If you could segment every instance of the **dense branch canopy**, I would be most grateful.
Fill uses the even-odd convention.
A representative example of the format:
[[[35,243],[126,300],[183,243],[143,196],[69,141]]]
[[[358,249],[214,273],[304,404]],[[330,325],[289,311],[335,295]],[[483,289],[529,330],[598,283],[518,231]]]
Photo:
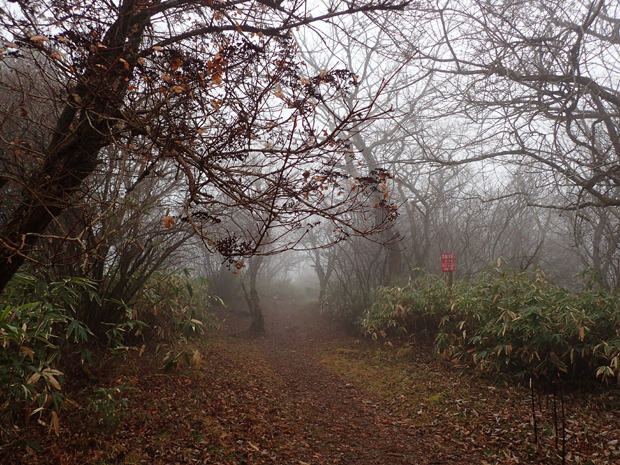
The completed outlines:
[[[1,289],[50,222],[75,201],[83,185],[96,168],[105,169],[106,161],[100,149],[112,145],[145,166],[137,181],[151,174],[162,161],[171,159],[185,176],[189,199],[177,216],[191,223],[207,246],[228,256],[250,254],[269,241],[268,230],[303,233],[319,215],[337,223],[339,234],[365,234],[382,227],[363,217],[368,197],[386,177],[376,170],[357,180],[338,169],[339,160],[351,155],[347,138],[369,121],[369,108],[352,103],[338,107],[336,127],[324,128],[315,119],[316,108],[344,100],[357,82],[352,72],[335,69],[312,73],[305,69],[291,38],[291,30],[343,15],[402,9],[407,2],[385,0],[337,3],[320,11],[302,1],[142,0],[53,0],[34,2],[19,0],[0,7],[0,33],[2,86],[6,96],[1,108],[0,187],[2,191],[0,238]],[[235,210],[247,217],[243,227],[222,227],[221,222]],[[44,110],[28,108],[34,95],[45,103]],[[23,86],[28,80],[37,82],[34,90]],[[40,137],[33,137],[31,127],[36,127]],[[299,235],[287,244],[295,245]]]
[[[617,2],[601,0],[592,2],[580,0],[538,0],[525,2],[499,2],[473,1],[437,2],[416,13],[421,46],[416,60],[446,80],[436,86],[441,92],[443,108],[435,107],[433,116],[461,122],[463,128],[457,148],[449,153],[433,154],[434,161],[451,164],[494,158],[511,162],[558,177],[557,187],[574,193],[569,208],[587,204],[603,207],[620,207],[620,86],[620,37],[618,33],[620,10]]]

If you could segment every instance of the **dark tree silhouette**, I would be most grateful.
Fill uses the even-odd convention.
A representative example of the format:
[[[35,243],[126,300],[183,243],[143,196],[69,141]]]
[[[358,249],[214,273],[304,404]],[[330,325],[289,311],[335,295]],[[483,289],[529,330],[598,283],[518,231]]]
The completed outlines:
[[[1,108],[2,127],[46,124],[48,139],[43,145],[7,130],[2,133],[0,187],[2,191],[2,222],[0,226],[0,290],[4,287],[30,253],[52,220],[77,200],[83,184],[96,168],[106,169],[105,147],[112,145],[145,164],[139,179],[148,175],[164,160],[173,160],[185,178],[190,196],[176,218],[188,221],[210,249],[231,257],[250,254],[266,241],[267,231],[279,226],[281,234],[302,232],[316,213],[335,222],[342,222],[348,213],[365,209],[365,197],[374,187],[351,189],[356,182],[336,168],[338,160],[346,156],[348,143],[340,134],[349,134],[369,119],[368,108],[350,105],[338,114],[339,124],[327,130],[315,123],[315,108],[346,97],[349,88],[356,85],[355,77],[347,70],[325,70],[311,76],[305,70],[290,35],[294,29],[339,16],[403,8],[406,2],[388,0],[347,3],[320,12],[302,1],[121,0],[113,2],[100,0],[30,1],[19,0],[0,10],[0,30],[3,54],[1,72],[18,99]],[[40,94],[52,110],[51,119],[39,122],[23,105],[31,96],[19,77],[24,65],[38,74]],[[219,227],[222,214],[238,208],[257,218],[252,230],[226,231]],[[365,233],[377,226],[358,221],[349,233]],[[17,178],[8,166],[24,164],[28,163]]]

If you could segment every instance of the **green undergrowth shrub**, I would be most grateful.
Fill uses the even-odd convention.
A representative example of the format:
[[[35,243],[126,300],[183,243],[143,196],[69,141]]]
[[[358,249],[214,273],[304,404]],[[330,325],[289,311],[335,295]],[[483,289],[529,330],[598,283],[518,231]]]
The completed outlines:
[[[155,274],[144,288],[141,298],[134,307],[138,316],[145,322],[146,326],[140,335],[144,339],[158,342],[157,352],[162,354],[162,367],[166,370],[178,369],[183,365],[199,367],[201,358],[199,351],[186,343],[191,339],[196,337],[201,343],[205,343],[204,336],[206,330],[217,328],[217,323],[214,316],[208,310],[214,301],[224,306],[223,301],[209,292],[210,282],[203,278],[193,278],[187,269],[181,273],[173,274]]]
[[[373,338],[397,335],[404,336],[416,334],[431,338],[435,336],[440,321],[450,304],[450,291],[444,280],[435,275],[427,274],[415,280],[410,280],[405,286],[379,287],[374,290],[371,297],[371,305],[361,316],[358,322],[367,334],[370,334]]]
[[[172,341],[179,337],[188,338],[195,336],[202,336],[205,330],[215,327],[215,321],[213,315],[208,312],[213,301],[225,305],[219,298],[209,293],[210,282],[203,278],[196,278],[191,276],[189,270],[184,270],[180,273],[169,274],[155,273],[146,284],[139,297],[132,307],[137,318],[144,322],[147,326],[137,335],[150,339]]]
[[[371,295],[369,291],[362,289],[343,286],[331,286],[320,300],[320,309],[321,313],[355,331],[359,331],[359,327],[356,323],[370,304]]]
[[[29,411],[29,415],[38,414],[39,420],[46,413],[50,414],[50,424],[53,430],[58,430],[57,412],[65,400],[62,390],[63,374],[58,368],[63,348],[69,343],[78,344],[87,341],[91,333],[76,317],[76,311],[85,294],[92,299],[98,299],[93,282],[80,278],[70,278],[47,284],[25,274],[17,274],[7,288],[0,301],[0,420],[11,419],[20,412]]]
[[[554,379],[560,376],[573,379],[595,376],[605,381],[620,380],[619,362],[620,356],[620,309],[618,296],[606,291],[594,290],[576,293],[552,284],[540,273],[488,270],[478,276],[477,280],[453,296],[452,304],[440,324],[436,339],[438,352],[458,363],[475,365],[479,370],[493,374],[509,373],[521,378],[532,376],[536,378]]]
[[[86,409],[92,419],[96,419],[98,426],[103,428],[104,432],[110,432],[115,430],[121,419],[122,413],[128,406],[128,399],[123,395],[127,391],[138,391],[138,389],[130,386],[122,385],[112,388],[96,388]]]
[[[471,283],[458,282],[449,290],[440,278],[426,276],[401,287],[379,288],[373,293],[373,301],[360,320],[361,327],[372,336],[398,334],[427,334],[434,337],[437,354],[461,366],[472,366],[483,372],[496,376],[509,376],[519,378],[555,379],[559,376],[568,379],[597,378],[605,382],[620,381],[620,299],[617,293],[601,290],[589,290],[578,293],[553,285],[539,272],[531,273],[489,269],[482,273]]]
[[[62,279],[49,283],[23,273],[15,276],[0,297],[0,423],[9,426],[19,419],[36,415],[39,421],[48,423],[53,432],[59,431],[58,412],[65,400],[63,388],[64,374],[60,364],[61,356],[69,351],[78,353],[82,363],[93,363],[90,348],[95,344],[113,354],[124,354],[151,340],[156,340],[171,350],[194,337],[202,337],[206,329],[215,325],[207,311],[210,299],[207,294],[208,281],[194,278],[187,272],[182,274],[153,275],[141,292],[138,299],[130,306],[121,301],[103,301],[96,291],[97,287],[94,282],[78,277]],[[110,308],[120,309],[122,318],[99,322],[105,330],[95,335],[82,320],[85,305],[102,305],[115,304]],[[8,431],[0,427],[0,437]],[[167,352],[164,356],[164,365],[169,357]]]

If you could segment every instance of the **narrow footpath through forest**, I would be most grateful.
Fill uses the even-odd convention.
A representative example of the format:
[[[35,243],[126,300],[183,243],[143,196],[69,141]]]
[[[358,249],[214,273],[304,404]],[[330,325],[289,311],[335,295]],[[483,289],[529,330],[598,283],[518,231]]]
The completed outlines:
[[[562,419],[556,398],[544,393],[536,396],[536,436],[532,422],[532,400],[527,389],[516,386],[495,386],[476,375],[459,374],[434,359],[427,344],[393,347],[389,343],[355,339],[321,316],[316,302],[291,302],[263,299],[267,333],[258,337],[248,334],[249,318],[224,308],[216,309],[222,327],[206,336],[206,344],[187,344],[186,350],[202,357],[192,357],[192,365],[168,372],[161,370],[162,348],[151,347],[142,354],[133,351],[127,359],[112,358],[93,368],[97,383],[79,377],[81,372],[69,373],[66,382],[70,401],[60,413],[60,433],[57,437],[45,417],[18,432],[20,439],[0,449],[0,463],[66,465],[150,464],[157,465],[198,464],[244,465],[255,464],[305,465],[350,464],[561,464],[563,453],[565,464],[611,465],[620,463],[620,404],[617,388],[586,396],[567,394]],[[563,421],[566,435],[555,434]]]
[[[300,454],[300,461],[305,456],[311,463],[391,464],[422,464],[475,463],[463,456],[463,452],[442,447],[443,438],[435,438],[431,428],[418,428],[403,421],[395,422],[390,413],[383,409],[378,399],[370,398],[356,386],[325,368],[318,361],[316,352],[327,344],[332,344],[340,338],[344,341],[351,339],[342,332],[330,327],[325,319],[321,318],[315,304],[299,305],[286,302],[270,306],[265,312],[268,326],[267,334],[259,340],[259,346],[275,370],[284,381],[292,402],[300,411],[307,412],[306,417],[299,419],[300,434],[307,438],[307,450]]]

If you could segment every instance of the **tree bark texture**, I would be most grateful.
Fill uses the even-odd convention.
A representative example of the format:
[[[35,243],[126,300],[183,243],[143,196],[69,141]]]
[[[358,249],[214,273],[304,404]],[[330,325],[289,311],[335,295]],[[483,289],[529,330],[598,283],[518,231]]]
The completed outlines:
[[[258,295],[256,283],[259,270],[263,260],[263,256],[257,256],[249,259],[248,271],[250,288],[249,293],[242,279],[241,284],[242,288],[251,318],[251,322],[249,330],[252,333],[259,334],[265,332],[264,316],[260,304],[260,300]]]
[[[0,292],[23,263],[30,250],[53,219],[67,207],[78,193],[83,182],[95,169],[100,162],[98,155],[101,149],[112,142],[119,111],[131,80],[144,30],[149,25],[149,16],[137,7],[138,0],[126,0],[120,10],[116,21],[109,29],[102,41],[103,47],[93,52],[88,58],[87,66],[74,89],[70,90],[64,109],[60,115],[41,167],[33,173],[24,185],[21,202],[10,215],[10,220],[0,229]]]

